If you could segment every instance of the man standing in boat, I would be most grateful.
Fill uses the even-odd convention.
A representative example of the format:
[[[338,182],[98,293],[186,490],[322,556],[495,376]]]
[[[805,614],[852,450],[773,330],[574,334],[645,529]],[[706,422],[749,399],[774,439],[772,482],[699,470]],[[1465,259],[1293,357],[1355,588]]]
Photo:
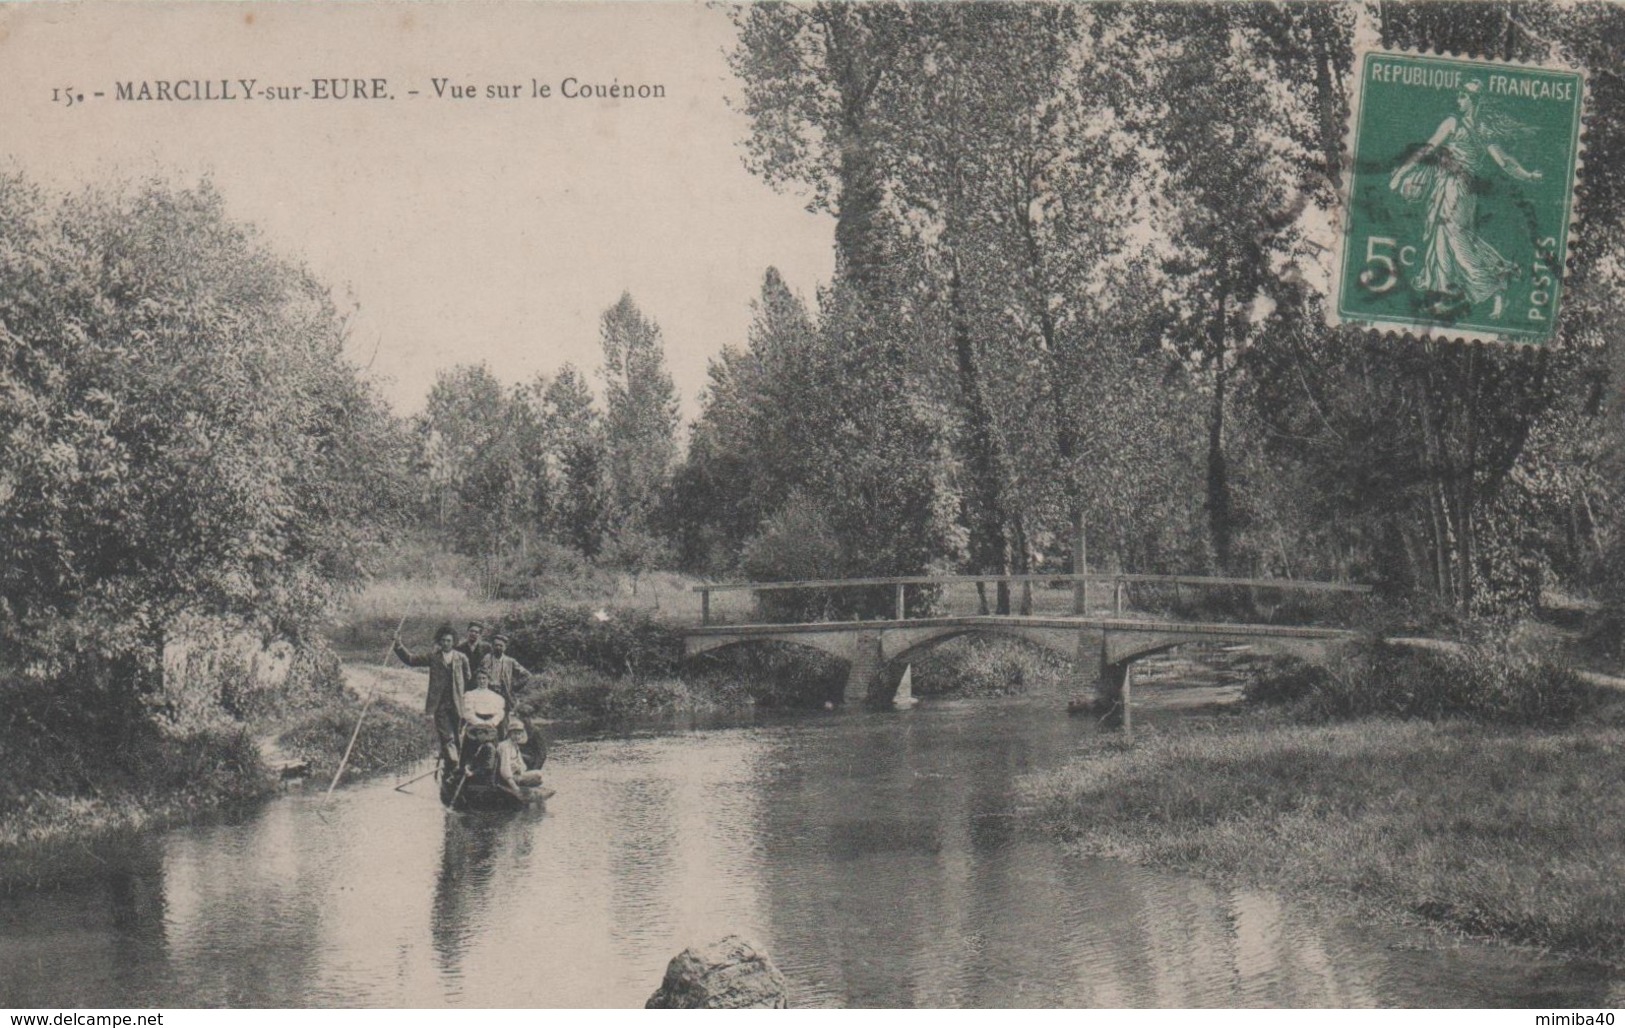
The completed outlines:
[[[490,645],[482,640],[483,626],[479,621],[473,621],[468,624],[465,639],[454,648],[465,655],[472,670],[477,673],[482,666],[484,659],[491,649]]]
[[[505,654],[509,639],[505,634],[497,633],[491,637],[491,648],[478,667],[477,680],[479,684],[500,694],[506,702],[508,713],[513,714],[516,710],[516,687],[523,686],[533,674],[514,658]]]
[[[469,688],[472,678],[469,661],[466,655],[454,648],[456,637],[451,625],[444,625],[435,633],[436,649],[419,655],[410,654],[404,647],[398,633],[393,640],[394,654],[407,666],[429,668],[429,680],[424,712],[433,719],[443,759],[454,765],[459,761],[458,738],[463,693]]]

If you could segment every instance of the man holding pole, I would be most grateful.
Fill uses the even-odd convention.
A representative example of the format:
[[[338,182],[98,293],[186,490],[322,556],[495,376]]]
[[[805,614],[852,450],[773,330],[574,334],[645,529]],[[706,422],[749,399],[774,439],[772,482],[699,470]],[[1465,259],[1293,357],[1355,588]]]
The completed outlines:
[[[410,654],[402,644],[398,631],[393,641],[393,652],[407,666],[429,668],[429,681],[424,712],[433,719],[443,759],[454,766],[459,760],[458,739],[463,694],[470,685],[472,677],[468,658],[454,648],[456,637],[455,631],[447,624],[436,631],[434,650],[418,655]]]

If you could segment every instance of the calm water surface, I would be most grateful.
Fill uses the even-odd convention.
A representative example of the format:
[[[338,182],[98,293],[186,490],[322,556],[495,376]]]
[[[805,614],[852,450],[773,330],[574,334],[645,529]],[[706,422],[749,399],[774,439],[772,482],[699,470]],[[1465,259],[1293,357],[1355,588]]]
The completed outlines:
[[[758,941],[787,974],[796,1006],[1552,1006],[1601,1003],[1612,989],[1606,972],[1503,948],[1443,945],[1425,937],[1343,923],[1258,892],[1220,889],[1189,878],[1076,855],[1018,830],[1011,811],[1017,777],[1056,765],[1093,740],[1090,720],[1058,715],[1054,700],[927,703],[909,712],[840,712],[737,727],[558,742],[548,766],[556,794],[545,809],[514,816],[446,814],[426,781],[403,795],[386,780],[341,791],[325,806],[318,790],[273,801],[245,821],[153,833],[94,856],[101,872],[72,886],[0,899],[0,1006],[640,1006],[659,982],[667,961],[684,946],[736,932]]]

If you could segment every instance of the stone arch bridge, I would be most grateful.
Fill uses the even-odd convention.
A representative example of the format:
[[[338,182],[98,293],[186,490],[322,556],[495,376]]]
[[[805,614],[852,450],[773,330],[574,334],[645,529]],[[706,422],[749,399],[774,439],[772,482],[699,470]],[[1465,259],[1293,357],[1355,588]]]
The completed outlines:
[[[1356,632],[1333,628],[1069,616],[963,615],[880,621],[863,621],[770,625],[701,626],[685,632],[685,652],[690,656],[731,646],[769,640],[801,645],[827,653],[849,663],[844,698],[883,705],[891,700],[899,684],[884,674],[887,665],[952,638],[977,633],[1019,638],[1072,659],[1078,669],[1077,693],[1091,694],[1097,708],[1127,717],[1134,660],[1192,642],[1239,642],[1310,660],[1323,659],[1331,647],[1356,638]]]

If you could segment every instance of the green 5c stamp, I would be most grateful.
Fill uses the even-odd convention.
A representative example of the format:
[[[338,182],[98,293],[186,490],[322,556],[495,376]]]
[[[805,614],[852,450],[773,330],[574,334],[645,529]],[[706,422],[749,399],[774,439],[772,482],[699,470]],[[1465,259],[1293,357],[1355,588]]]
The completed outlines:
[[[1547,344],[1555,334],[1578,162],[1584,79],[1576,72],[1559,68],[1406,53],[1369,51],[1359,54],[1349,137],[1353,164],[1342,222],[1334,311],[1338,321],[1448,338]]]

